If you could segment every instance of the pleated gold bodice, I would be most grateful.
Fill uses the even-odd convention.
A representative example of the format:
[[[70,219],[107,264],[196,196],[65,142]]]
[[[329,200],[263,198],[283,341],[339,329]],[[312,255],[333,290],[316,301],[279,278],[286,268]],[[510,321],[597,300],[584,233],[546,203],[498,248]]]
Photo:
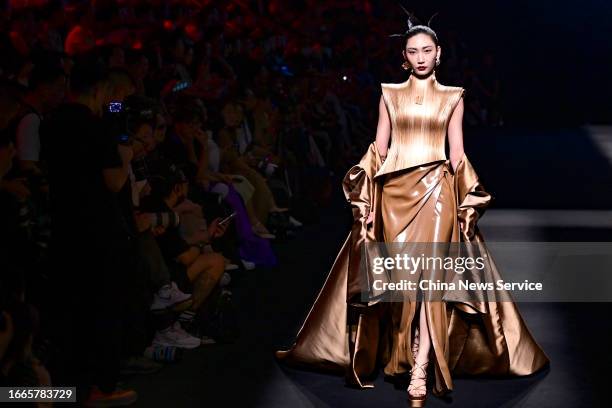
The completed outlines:
[[[437,82],[434,72],[427,79],[418,79],[412,75],[403,83],[381,83],[383,99],[389,113],[391,125],[390,145],[386,159],[374,177],[435,161],[446,160],[445,145],[448,125],[451,115],[464,92],[464,88],[442,85]]]

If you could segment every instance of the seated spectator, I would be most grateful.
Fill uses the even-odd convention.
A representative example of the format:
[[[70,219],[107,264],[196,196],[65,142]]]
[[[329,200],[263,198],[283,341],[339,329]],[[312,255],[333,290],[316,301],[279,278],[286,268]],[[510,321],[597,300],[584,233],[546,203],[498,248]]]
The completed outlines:
[[[48,387],[52,385],[50,376],[48,371],[32,351],[33,342],[39,326],[38,313],[32,306],[22,302],[12,304],[7,307],[7,311],[10,316],[6,323],[12,326],[12,337],[2,361],[1,372],[7,387],[8,386]]]
[[[139,95],[145,95],[145,86],[144,81],[148,74],[149,68],[149,60],[143,53],[137,50],[127,50],[125,57],[125,66],[135,84],[136,88],[135,93]]]
[[[20,170],[24,172],[38,174],[43,173],[39,167],[41,145],[39,131],[40,125],[44,114],[54,109],[63,101],[66,87],[66,77],[64,71],[59,67],[50,67],[36,63],[29,81],[29,88],[24,97],[24,108],[16,122],[15,137]]]
[[[0,271],[0,290],[3,301],[17,293],[22,296],[24,292],[27,259],[30,255],[29,246],[29,238],[26,230],[20,223],[20,198],[12,189],[8,188],[4,177],[11,169],[15,155],[15,149],[9,135],[8,130],[0,131]],[[24,299],[13,299],[22,301]]]
[[[147,179],[149,175],[145,160],[148,149],[154,147],[153,131],[155,112],[150,109],[150,104],[142,104],[144,98],[133,96],[126,99],[120,119],[126,124],[125,130],[134,152],[134,157],[130,165],[129,177],[131,188],[131,198],[138,232],[135,237],[140,268],[144,271],[142,278],[148,294],[153,296],[149,307],[155,314],[156,326],[165,333],[166,345],[174,347],[199,346],[199,339],[168,326],[165,318],[159,319],[159,314],[185,311],[192,306],[192,296],[181,291],[175,282],[171,281],[170,271],[155,238],[163,228],[167,219],[161,214],[140,212],[140,198],[147,195],[150,191]],[[133,349],[133,354],[122,361],[122,373],[147,374],[157,372],[161,366],[152,360],[148,352],[149,348]],[[144,323],[144,318],[133,323],[136,327]],[[172,343],[167,339],[173,339]]]
[[[18,223],[18,214],[10,193],[0,190],[0,267],[3,271],[0,275],[0,386],[51,386],[51,379],[48,371],[34,354],[32,348],[38,325],[38,313],[34,307],[25,303],[24,260],[24,251],[27,247],[27,237],[24,236]],[[11,168],[15,154],[15,150],[6,130],[0,132],[0,181]]]
[[[240,106],[234,102],[230,102],[224,106],[223,115],[225,126],[218,134],[218,144],[221,151],[221,159],[220,168],[223,173],[238,174],[247,178],[250,183],[254,186],[253,203],[254,212],[257,220],[253,225],[256,233],[263,232],[260,224],[265,224],[270,213],[287,211],[287,208],[281,208],[277,205],[274,197],[263,176],[243,159],[237,146],[237,135],[242,124],[242,115]]]
[[[153,128],[155,124],[156,113],[152,108],[153,102],[145,98],[134,96],[128,98],[125,102],[127,132],[132,140],[132,146],[134,153],[134,157],[130,165],[130,179],[132,194],[132,202],[136,212],[136,217],[146,219],[143,223],[143,231],[139,232],[137,239],[139,246],[139,257],[150,278],[154,296],[151,310],[161,310],[170,308],[176,311],[182,311],[190,307],[192,303],[192,295],[181,292],[175,283],[171,282],[169,270],[154,238],[153,231],[164,227],[163,222],[157,214],[140,212],[140,199],[150,193],[150,188],[148,184],[149,170],[147,166],[146,156],[150,151],[154,150],[156,145]]]
[[[15,148],[10,138],[7,130],[1,130],[0,133],[0,182],[4,177],[11,169],[13,164],[13,160],[16,154]]]
[[[246,269],[252,269],[254,265],[271,266],[276,265],[276,258],[269,243],[261,238],[275,238],[260,221],[256,219],[251,199],[253,194],[254,188],[245,177],[237,174],[226,174],[219,172],[220,158],[220,149],[212,137],[212,130],[204,130],[204,138],[207,142],[205,150],[207,157],[203,164],[206,166],[205,178],[208,186],[207,191],[220,194],[224,200],[236,214],[234,225],[237,233],[240,247],[239,252],[241,262]],[[207,111],[199,99],[189,97],[180,102],[184,105],[197,105],[199,109],[202,124],[208,124]],[[258,226],[255,234],[253,225]]]
[[[230,87],[235,84],[236,76],[231,66],[220,56],[212,57],[224,71],[224,77],[211,70],[211,58],[200,52],[195,65],[195,80],[189,92],[200,97],[206,101],[217,100],[223,97],[227,94]]]
[[[115,68],[109,71],[107,83],[109,88],[107,91],[110,97],[108,102],[121,102],[134,93],[136,89],[135,83],[128,71],[122,68]]]
[[[14,331],[12,318],[10,314],[3,310],[0,310],[0,322],[3,324],[0,327],[0,362],[4,359],[9,346],[12,340]],[[0,371],[0,386],[7,386],[7,380],[4,372]]]
[[[196,107],[180,107],[172,116],[174,121],[172,130],[160,146],[161,152],[166,159],[178,166],[181,171],[183,171],[192,185],[201,185],[208,188],[207,170],[205,165],[207,157],[206,146],[207,145],[205,133],[201,129],[202,125],[199,112]]]
[[[95,46],[95,35],[93,30],[94,22],[94,14],[92,8],[82,5],[76,7],[75,14],[76,23],[66,35],[64,43],[64,50],[68,55],[73,56],[80,54],[85,54],[91,51]]]
[[[264,102],[256,97],[252,90],[246,88],[242,102],[244,109],[242,113],[244,123],[242,126],[243,130],[238,136],[238,147],[241,155],[244,155],[248,150],[251,165],[256,165],[267,156],[271,162],[277,165],[281,164],[282,158],[276,155],[276,136],[274,133],[275,129],[271,128],[271,123],[268,112],[269,108],[269,100]]]
[[[192,287],[193,303],[191,307],[192,312],[197,313],[200,308],[219,283],[225,269],[225,260],[222,254],[211,252],[205,254],[204,249],[205,243],[190,246],[181,236],[179,222],[174,212],[174,208],[185,200],[187,196],[189,185],[188,181],[182,172],[173,165],[169,168],[150,178],[151,194],[143,199],[142,207],[143,211],[164,214],[169,218],[174,218],[171,222],[156,229],[157,241],[167,263],[174,272],[173,280],[178,283],[180,289],[189,292]],[[179,327],[173,326],[168,330],[157,333],[154,343],[164,345],[176,345],[176,331]],[[214,228],[210,226],[208,230],[210,239],[222,236],[226,228],[217,224]]]

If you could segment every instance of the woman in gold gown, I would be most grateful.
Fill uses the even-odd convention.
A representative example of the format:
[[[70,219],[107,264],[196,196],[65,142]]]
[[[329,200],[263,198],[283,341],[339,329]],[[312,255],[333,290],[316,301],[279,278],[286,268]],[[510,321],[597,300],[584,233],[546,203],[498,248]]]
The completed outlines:
[[[510,301],[498,302],[478,296],[455,302],[437,301],[363,302],[361,298],[364,276],[359,270],[363,245],[370,242],[421,242],[484,243],[476,223],[491,200],[464,152],[462,126],[464,88],[438,84],[435,75],[441,52],[435,32],[426,25],[412,25],[409,18],[409,30],[405,33],[404,68],[414,71],[404,83],[382,83],[376,139],[358,164],[350,168],[343,181],[344,192],[353,209],[354,224],[335,262],[291,349],[275,353],[279,360],[304,366],[344,371],[348,383],[363,388],[373,388],[371,379],[380,365],[388,376],[411,373],[408,397],[412,406],[423,406],[425,401],[427,369],[433,369],[435,381],[431,388],[435,395],[442,395],[454,389],[451,374],[530,375],[543,367],[550,361],[531,335],[514,303]],[[500,278],[495,266],[491,263],[491,279]],[[450,158],[446,158],[445,145],[447,134]]]

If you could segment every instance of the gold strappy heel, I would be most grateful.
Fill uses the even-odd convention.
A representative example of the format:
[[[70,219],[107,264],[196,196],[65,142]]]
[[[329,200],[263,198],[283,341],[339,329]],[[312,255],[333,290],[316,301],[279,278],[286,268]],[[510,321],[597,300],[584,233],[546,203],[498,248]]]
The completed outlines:
[[[426,399],[426,394],[427,390],[426,387],[427,371],[426,371],[429,361],[422,364],[415,361],[414,365],[410,372],[411,372],[411,378],[410,383],[407,390],[408,392],[408,399],[411,408],[419,408],[424,407]],[[423,391],[423,395],[419,395],[415,396],[411,394],[411,391]],[[423,380],[423,384],[419,385],[413,385],[413,380]],[[417,372],[420,371],[420,374]]]

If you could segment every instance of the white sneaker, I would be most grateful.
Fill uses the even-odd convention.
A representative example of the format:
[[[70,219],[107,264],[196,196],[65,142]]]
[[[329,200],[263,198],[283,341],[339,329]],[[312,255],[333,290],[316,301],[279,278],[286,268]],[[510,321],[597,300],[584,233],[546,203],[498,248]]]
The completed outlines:
[[[157,332],[153,340],[153,345],[171,346],[181,348],[191,349],[196,348],[201,345],[201,340],[199,338],[192,336],[183,330],[178,322],[176,322],[171,326],[164,330]]]
[[[252,270],[256,268],[256,264],[250,261],[249,261],[242,259],[241,260],[242,264],[245,270]]]
[[[231,276],[226,272],[224,272],[219,282],[219,286],[222,287],[228,286],[231,281]]]
[[[190,302],[192,298],[192,294],[186,294],[179,290],[175,282],[171,282],[171,284],[165,285],[159,289],[157,293],[155,293],[153,302],[151,306],[151,310],[156,311],[163,310],[181,304],[186,308],[190,307]]]
[[[185,293],[180,290],[177,285],[173,280],[170,285],[171,285],[171,294],[173,299],[177,299],[180,302],[182,302],[192,298],[192,295],[190,294]]]
[[[191,323],[195,319],[196,313],[190,310],[186,310],[181,313],[178,318],[179,322],[182,322],[187,324]]]

